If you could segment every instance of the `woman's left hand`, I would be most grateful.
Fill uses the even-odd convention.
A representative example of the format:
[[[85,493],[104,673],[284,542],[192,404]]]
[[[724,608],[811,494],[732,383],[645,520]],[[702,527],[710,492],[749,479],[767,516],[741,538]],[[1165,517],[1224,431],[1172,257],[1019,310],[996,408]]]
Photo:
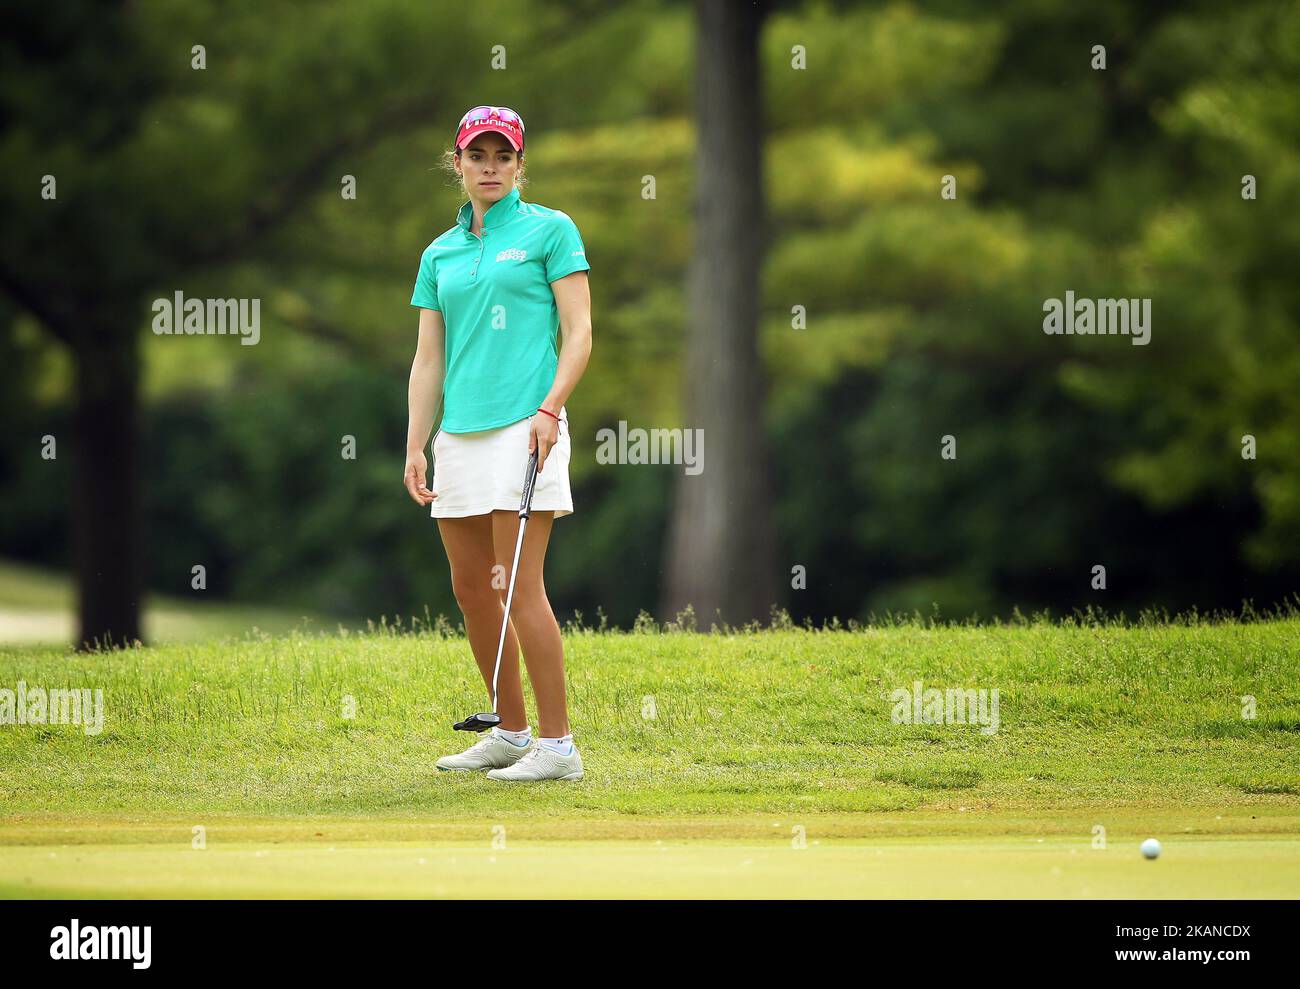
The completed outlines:
[[[541,473],[544,464],[552,448],[558,440],[559,434],[559,421],[542,411],[537,411],[532,418],[531,423],[529,451],[530,456],[534,450],[538,450],[538,473]]]

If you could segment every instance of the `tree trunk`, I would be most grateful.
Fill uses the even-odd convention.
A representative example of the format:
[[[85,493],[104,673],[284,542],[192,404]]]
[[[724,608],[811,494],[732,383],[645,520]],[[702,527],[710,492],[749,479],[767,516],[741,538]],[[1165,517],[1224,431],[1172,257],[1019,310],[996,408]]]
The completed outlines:
[[[703,473],[679,477],[670,531],[668,577],[662,609],[668,619],[690,604],[703,631],[720,619],[734,626],[753,619],[766,620],[777,598],[771,520],[771,483],[764,425],[764,381],[757,345],[759,272],[766,238],[762,182],[761,89],[757,46],[762,16],[758,6],[696,0],[695,104],[697,122],[695,236],[688,278],[685,427],[703,429]]]
[[[110,329],[97,320],[89,333],[77,333],[74,346],[77,390],[76,427],[76,488],[72,497],[74,553],[76,563],[80,625],[77,642],[81,648],[125,645],[141,638],[141,604],[143,545],[138,426],[139,380],[138,338],[129,316],[122,323],[132,329],[124,334],[119,324]]]

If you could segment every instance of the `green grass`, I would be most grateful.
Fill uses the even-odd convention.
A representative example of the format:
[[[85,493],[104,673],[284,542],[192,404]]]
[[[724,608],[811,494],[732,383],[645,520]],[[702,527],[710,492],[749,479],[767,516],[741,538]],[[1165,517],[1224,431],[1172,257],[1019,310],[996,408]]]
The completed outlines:
[[[872,843],[813,838],[800,850],[787,841],[579,840],[513,841],[508,834],[505,845],[416,841],[401,844],[301,842],[271,844],[230,842],[195,851],[183,837],[168,845],[66,845],[0,849],[0,896],[30,898],[176,897],[195,898],[311,897],[454,898],[487,882],[499,899],[622,898],[626,897],[719,898],[1200,898],[1208,895],[1241,898],[1294,898],[1300,841],[1279,838],[1251,840],[1191,839],[1169,844],[1159,861],[1143,861],[1132,842],[1102,852],[1079,840],[887,839]]]
[[[144,633],[151,642],[203,641],[258,630],[278,635],[299,627],[332,629],[334,624],[318,615],[305,615],[293,610],[204,601],[197,591],[193,597],[185,598],[152,595],[146,604],[143,617]],[[76,634],[75,595],[70,579],[62,573],[0,559],[0,644],[45,644],[70,642]]]
[[[107,722],[98,736],[71,726],[0,726],[0,895],[436,895],[491,872],[519,887],[609,895],[717,895],[722,874],[727,895],[904,895],[1157,896],[1296,895],[1300,872],[1300,620],[1241,623],[949,627],[909,624],[844,631],[785,629],[727,635],[567,633],[574,733],[583,751],[588,777],[579,784],[500,785],[478,775],[438,774],[432,760],[466,743],[449,723],[484,703],[465,640],[435,634],[255,637],[94,654],[35,648],[0,650],[0,686],[103,687]],[[1000,726],[895,724],[889,694],[918,680],[928,687],[998,689]],[[1166,841],[1166,854],[1154,864],[1138,858],[1135,844],[1150,833]],[[208,828],[208,849],[189,848],[194,826]],[[491,849],[493,825],[506,829],[507,848]],[[1096,825],[1107,830],[1107,850],[1091,848]],[[1243,695],[1255,697],[1256,718],[1242,718]],[[807,849],[790,848],[796,826],[807,835]]]

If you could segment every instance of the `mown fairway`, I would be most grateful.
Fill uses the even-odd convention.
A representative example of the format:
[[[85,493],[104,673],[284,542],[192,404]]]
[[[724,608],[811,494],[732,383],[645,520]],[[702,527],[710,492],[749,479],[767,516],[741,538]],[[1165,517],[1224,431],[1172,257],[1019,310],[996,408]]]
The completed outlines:
[[[902,626],[828,632],[789,629],[740,635],[567,633],[575,732],[588,767],[583,783],[515,786],[432,769],[435,756],[467,743],[449,724],[484,701],[464,640],[426,633],[248,639],[93,655],[34,649],[0,653],[0,686],[103,688],[106,724],[98,736],[69,725],[0,725],[0,895],[451,896],[465,884],[488,879],[518,896],[1295,896],[1300,888],[1300,620],[1241,624],[1076,627],[1045,624],[978,628]],[[919,680],[925,687],[999,690],[999,730],[987,735],[976,725],[896,724],[890,694]],[[1151,833],[1166,843],[1158,862],[1143,861],[1135,845]],[[204,828],[205,850],[191,848],[194,827]],[[1242,717],[1245,696],[1255,698],[1255,718]],[[1106,848],[1093,848],[1096,826],[1105,828]]]

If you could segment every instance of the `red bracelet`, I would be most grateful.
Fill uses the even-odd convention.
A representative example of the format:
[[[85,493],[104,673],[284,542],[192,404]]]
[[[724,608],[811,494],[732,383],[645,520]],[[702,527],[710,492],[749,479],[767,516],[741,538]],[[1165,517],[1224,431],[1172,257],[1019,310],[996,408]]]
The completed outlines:
[[[548,415],[555,419],[557,422],[560,421],[559,417],[556,415],[543,408],[539,408],[537,411]]]

